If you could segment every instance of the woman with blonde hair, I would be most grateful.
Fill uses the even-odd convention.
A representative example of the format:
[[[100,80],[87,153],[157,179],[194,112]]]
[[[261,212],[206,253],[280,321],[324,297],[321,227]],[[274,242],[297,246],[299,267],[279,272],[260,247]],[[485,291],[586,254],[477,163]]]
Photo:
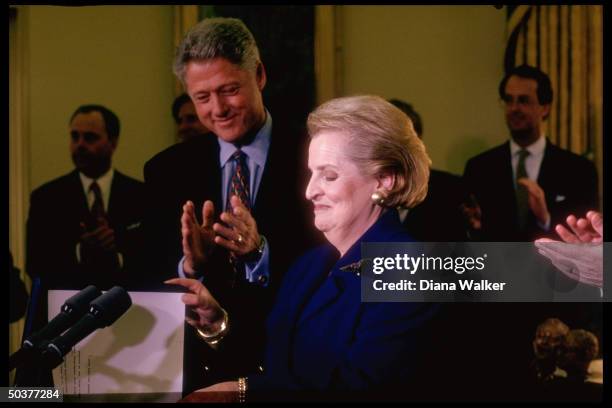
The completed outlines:
[[[321,105],[309,115],[307,124],[310,137],[308,164],[311,175],[305,194],[313,206],[315,227],[325,235],[328,243],[304,254],[286,274],[267,323],[266,365],[263,372],[205,388],[200,392],[229,391],[239,402],[263,395],[279,395],[279,391],[395,390],[400,395],[416,372],[423,326],[432,316],[437,307],[425,303],[361,302],[360,277],[345,268],[361,261],[361,242],[413,242],[400,223],[397,207],[413,207],[424,199],[427,192],[430,160],[408,117],[396,107],[378,96],[353,96],[334,99]],[[166,283],[183,285],[192,292],[184,300],[199,317],[188,322],[199,329],[215,328],[231,332],[231,319],[199,280],[173,279]],[[196,225],[183,223],[184,234]],[[233,227],[238,238],[242,232],[238,225]]]

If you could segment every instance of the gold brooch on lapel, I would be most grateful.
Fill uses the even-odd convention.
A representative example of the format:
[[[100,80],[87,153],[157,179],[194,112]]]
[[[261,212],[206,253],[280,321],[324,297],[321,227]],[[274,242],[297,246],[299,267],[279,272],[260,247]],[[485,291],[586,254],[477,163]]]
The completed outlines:
[[[361,267],[363,264],[367,259],[361,259],[361,260],[354,263],[349,264],[339,268],[341,271],[346,272],[350,272],[355,274],[360,277],[361,271]]]

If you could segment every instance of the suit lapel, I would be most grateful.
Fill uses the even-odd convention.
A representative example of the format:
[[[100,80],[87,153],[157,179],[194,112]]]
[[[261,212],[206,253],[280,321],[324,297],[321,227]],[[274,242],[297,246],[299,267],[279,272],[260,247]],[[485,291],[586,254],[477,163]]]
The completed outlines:
[[[110,219],[113,220],[118,216],[117,211],[121,208],[117,206],[116,202],[121,202],[121,198],[123,194],[125,185],[123,177],[121,173],[114,169],[114,173],[111,185],[110,193],[109,197],[108,210],[107,212]]]
[[[319,279],[311,281],[311,285],[324,279],[323,284],[317,288],[312,299],[305,302],[306,306],[300,317],[300,321],[307,319],[325,310],[327,306],[337,300],[345,291],[345,289],[356,282],[359,286],[359,278],[352,269],[344,267],[355,264],[361,260],[361,242],[392,242],[398,240],[408,240],[402,227],[396,210],[388,210],[360,239],[356,241],[343,257],[338,260],[330,269],[329,264],[329,257],[325,258],[328,260],[327,265],[319,262],[318,266],[324,270],[319,270],[315,276]],[[329,278],[324,272],[330,270]],[[310,293],[314,293],[311,288]]]
[[[185,142],[184,148],[188,149],[186,169],[189,174],[178,174],[177,177],[187,184],[185,191],[189,192],[183,201],[190,200],[194,202],[196,209],[196,216],[200,219],[202,206],[205,200],[210,200],[214,203],[216,216],[220,215],[223,206],[221,192],[221,173],[219,157],[219,144],[215,135],[209,135],[189,142]]]
[[[555,174],[552,174],[553,168],[552,164],[555,159],[555,146],[551,144],[547,138],[546,146],[539,173],[537,181],[544,191],[547,193],[548,189],[547,187],[551,185],[551,180],[555,178]]]
[[[273,187],[275,186],[279,189],[279,185],[272,179],[276,174],[274,171],[277,158],[278,132],[275,132],[276,127],[273,123],[272,128],[271,137],[269,149],[258,192],[252,209],[252,213],[255,219],[259,220],[261,215],[267,212],[267,204],[276,202],[275,201],[272,196],[274,192]]]
[[[68,187],[69,188],[66,203],[74,202],[76,213],[79,214],[79,220],[84,221],[89,213],[89,208],[87,200],[79,174],[78,170],[74,170],[71,174],[70,179],[70,183]],[[68,197],[75,197],[74,201]]]
[[[299,148],[300,140],[277,120],[272,126],[270,145],[258,192],[253,210],[254,217],[258,220],[264,220],[270,223],[274,221],[276,207],[289,197],[292,201],[298,187],[298,183],[296,169],[301,160],[297,156],[302,154]],[[302,196],[303,191],[299,191],[299,196]]]
[[[213,201],[217,213],[220,214],[220,212],[223,207],[221,191],[222,187],[221,182],[221,166],[219,158],[219,154],[220,148],[218,142],[215,137],[214,143],[211,143],[210,149],[213,153],[211,159],[208,163],[202,163],[200,166],[200,171],[208,177],[210,181],[212,190],[207,197],[202,198]],[[197,163],[199,162],[198,157],[193,159]],[[199,191],[202,191],[201,187]]]
[[[514,183],[514,177],[512,167],[512,159],[510,147],[510,143],[506,141],[505,147],[503,150],[503,158],[502,156],[500,162],[502,165],[502,173],[501,175],[505,181],[502,185],[507,186],[506,190],[509,195],[515,196]]]
[[[510,142],[507,141],[503,150],[503,156],[500,161],[502,165],[502,175],[504,182],[499,185],[503,186],[503,192],[505,199],[501,197],[500,202],[505,203],[508,209],[508,213],[511,220],[515,220],[513,225],[518,225],[518,212],[516,202],[516,195],[514,185],[514,176],[512,168],[512,158],[510,146]]]

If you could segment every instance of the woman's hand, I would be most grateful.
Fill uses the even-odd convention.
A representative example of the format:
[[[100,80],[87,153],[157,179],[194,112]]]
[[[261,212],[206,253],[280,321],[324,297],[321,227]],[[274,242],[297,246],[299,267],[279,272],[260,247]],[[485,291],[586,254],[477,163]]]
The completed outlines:
[[[194,279],[179,278],[175,278],[166,281],[163,283],[184,286],[189,292],[182,295],[181,299],[191,312],[192,317],[186,316],[187,323],[199,330],[207,332],[215,332],[219,331],[222,323],[224,314],[220,305],[203,284],[199,281]]]
[[[228,381],[226,382],[218,383],[208,387],[197,390],[196,392],[233,392],[238,393],[238,381]]]

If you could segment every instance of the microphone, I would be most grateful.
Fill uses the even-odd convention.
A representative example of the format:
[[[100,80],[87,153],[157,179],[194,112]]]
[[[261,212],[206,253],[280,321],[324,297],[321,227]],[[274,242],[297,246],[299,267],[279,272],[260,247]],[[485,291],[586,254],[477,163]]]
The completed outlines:
[[[36,354],[37,348],[44,348],[45,343],[59,335],[77,322],[87,311],[91,302],[102,294],[100,290],[93,285],[89,285],[78,293],[67,299],[60,309],[60,313],[50,321],[47,325],[24,340],[19,351],[9,357],[9,371],[20,365],[32,359]]]
[[[98,329],[106,327],[112,324],[130,308],[132,304],[129,294],[121,286],[116,286],[91,302],[88,313],[83,316],[77,323],[62,335],[55,338],[48,344],[43,354],[43,359],[45,364],[52,369],[56,367],[63,361],[63,357],[79,342],[93,332]]]

